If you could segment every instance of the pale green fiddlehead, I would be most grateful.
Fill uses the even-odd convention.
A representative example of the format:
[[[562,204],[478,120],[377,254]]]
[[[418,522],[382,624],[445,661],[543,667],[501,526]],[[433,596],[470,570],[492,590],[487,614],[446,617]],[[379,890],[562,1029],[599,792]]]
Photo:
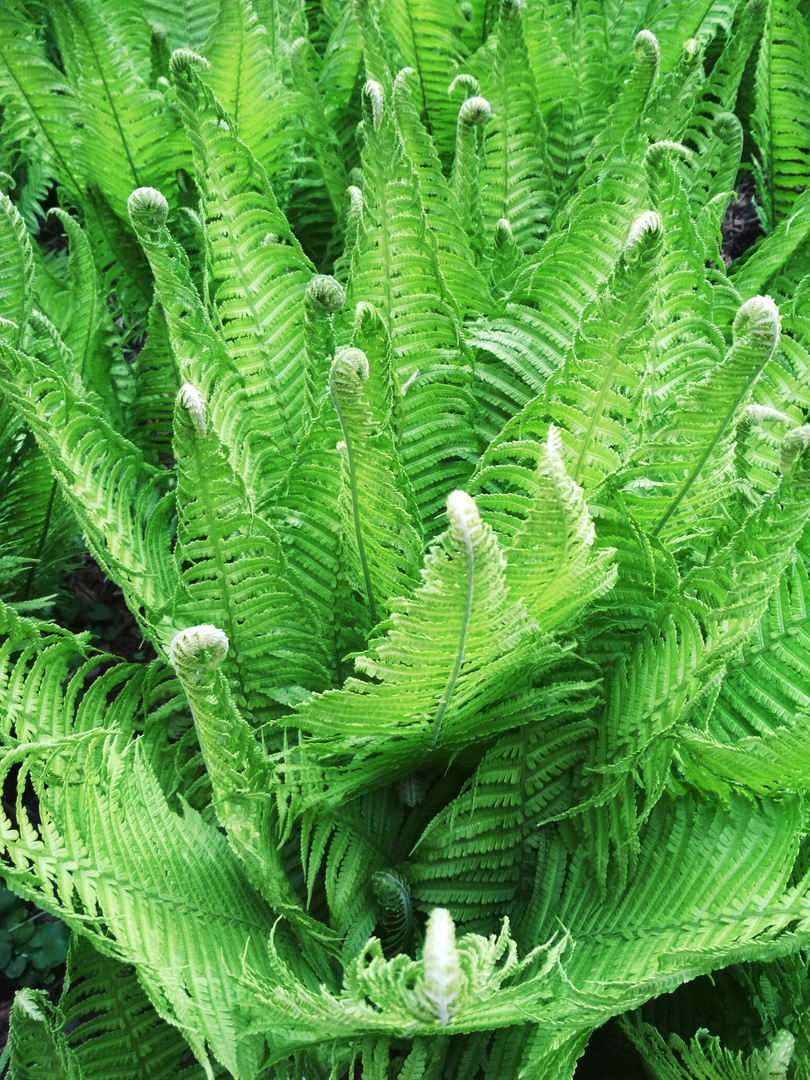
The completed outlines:
[[[326,275],[315,275],[307,286],[304,298],[304,329],[307,360],[307,389],[310,416],[315,417],[317,410],[317,403],[328,375],[335,352],[336,344],[333,316],[342,309],[345,302],[345,292],[341,284],[333,277]]]

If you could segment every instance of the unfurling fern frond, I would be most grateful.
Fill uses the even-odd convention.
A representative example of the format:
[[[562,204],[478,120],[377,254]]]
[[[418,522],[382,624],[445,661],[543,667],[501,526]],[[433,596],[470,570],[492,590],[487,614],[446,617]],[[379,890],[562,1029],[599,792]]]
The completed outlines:
[[[650,443],[639,448],[626,468],[620,473],[625,501],[634,513],[653,533],[677,547],[716,524],[713,508],[733,476],[734,433],[755,382],[775,351],[779,336],[779,319],[776,307],[768,297],[755,297],[740,308],[734,322],[734,342],[721,365],[690,393],[687,399],[672,416],[666,428],[658,431]]]
[[[368,358],[360,349],[348,349],[340,352],[332,365],[330,389],[343,434],[344,486],[342,497],[345,535],[356,582],[364,590],[372,626],[414,590],[421,558],[421,539],[407,512],[407,505],[396,484],[401,468],[389,430],[378,428],[364,397],[364,386],[369,376]]]
[[[460,491],[448,499],[449,530],[426,558],[423,585],[391,616],[389,634],[374,641],[372,651],[354,661],[358,671],[376,682],[350,678],[341,691],[330,691],[311,700],[288,722],[311,736],[289,751],[281,768],[289,783],[293,814],[309,804],[337,805],[370,785],[405,776],[425,759],[449,760],[468,745],[517,723],[526,710],[542,707],[543,691],[533,692],[530,672],[556,664],[563,652],[540,635],[521,601],[508,595],[503,558],[491,528],[480,519],[474,502]],[[547,707],[569,688],[548,688]],[[352,762],[342,765],[348,750]]]

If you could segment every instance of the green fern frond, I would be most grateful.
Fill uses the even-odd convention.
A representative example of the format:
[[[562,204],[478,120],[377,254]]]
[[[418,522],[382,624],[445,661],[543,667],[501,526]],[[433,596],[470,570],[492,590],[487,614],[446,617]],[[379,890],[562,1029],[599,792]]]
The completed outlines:
[[[180,48],[187,48],[197,51],[201,49],[208,36],[217,14],[218,6],[217,0],[144,0],[139,9],[142,15],[149,23],[155,33],[164,33],[170,51]]]
[[[225,670],[238,706],[256,726],[270,718],[293,687],[310,691],[328,686],[328,678],[312,625],[317,618],[289,577],[277,533],[252,510],[249,494],[208,424],[208,406],[198,388],[185,383],[179,392],[175,420],[175,456],[177,460],[177,501],[178,525],[175,555],[181,586],[174,601],[173,618],[181,625],[200,618],[222,625],[234,652]]]
[[[240,1080],[256,1076],[264,1040],[247,1032],[253,996],[240,985],[241,963],[262,969],[266,966],[264,944],[272,934],[273,916],[266,904],[252,888],[223,835],[187,806],[182,814],[171,812],[138,743],[118,751],[110,738],[86,738],[64,745],[72,765],[65,779],[71,793],[58,813],[59,829],[45,789],[38,785],[40,823],[35,827],[18,801],[14,827],[4,814],[1,831],[15,869],[5,871],[22,893],[93,939],[97,948],[115,959],[138,966],[139,981],[161,1014],[182,1029],[199,1061],[207,1060],[206,1040],[217,1058]],[[47,772],[60,743],[46,743],[4,756],[3,776],[18,759],[24,762],[21,783],[38,758]],[[304,974],[306,960],[283,942],[290,969]],[[145,925],[141,917],[147,897],[150,910],[158,916]],[[59,857],[66,851],[72,852],[69,870]],[[98,903],[105,913],[101,920],[86,912],[96,912]],[[57,783],[52,789],[58,808],[61,790]]]
[[[398,69],[393,61],[386,38],[384,38],[377,20],[376,12],[368,0],[353,0],[353,13],[360,30],[363,57],[365,68],[365,77],[383,87],[385,92],[390,92],[393,80],[393,72]]]
[[[617,151],[626,155],[629,147],[640,140],[644,116],[658,77],[659,63],[659,46],[654,34],[647,30],[640,30],[633,43],[634,62],[631,75],[627,81],[617,102],[611,108],[600,132],[593,144],[586,160],[586,175],[600,162],[609,161]]]
[[[79,124],[76,135],[79,145],[72,155],[82,162],[82,170],[88,180],[97,184],[116,214],[126,220],[127,199],[133,189],[163,183],[174,202],[176,191],[175,169],[188,166],[187,152],[180,134],[180,126],[162,94],[150,89],[133,61],[134,50],[123,42],[120,17],[107,8],[102,9],[84,0],[69,3],[61,2],[54,7],[54,18],[63,54],[71,57]]]
[[[84,176],[77,166],[71,145],[74,135],[78,102],[64,75],[46,58],[44,49],[37,39],[36,27],[7,5],[0,16],[0,98],[4,104],[3,127],[4,136],[10,140],[19,139],[33,127],[37,143],[45,153],[49,169],[76,195],[83,190]]]
[[[594,703],[583,680],[584,694],[569,699],[568,707],[552,718],[532,722],[500,739],[483,758],[468,788],[433,819],[417,843],[407,873],[414,902],[424,911],[441,904],[472,929],[488,925],[490,920],[505,912],[515,919],[522,913],[531,894],[540,824],[568,809],[575,772],[585,760],[589,743],[595,732],[593,721],[584,714]]]
[[[498,44],[491,81],[484,84],[484,93],[493,110],[485,129],[480,175],[482,223],[487,246],[492,243],[496,222],[503,217],[508,220],[519,248],[526,254],[537,252],[546,233],[552,204],[551,179],[544,146],[547,134],[538,106],[535,86],[524,38],[519,0],[503,0],[497,31]]]
[[[218,5],[217,19],[211,26],[206,45],[195,48],[211,63],[203,75],[228,118],[235,135],[248,146],[252,154],[269,174],[280,172],[292,148],[291,125],[294,103],[282,80],[283,69],[279,58],[275,56],[269,28],[262,24],[250,0],[229,0]]]
[[[339,140],[328,119],[310,64],[314,58],[312,46],[302,37],[292,47],[292,59],[295,82],[302,99],[301,112],[307,143],[311,146],[331,208],[335,225],[339,220],[343,211],[348,183],[342,157],[342,150]],[[330,222],[322,220],[320,225],[325,229]],[[314,194],[311,190],[309,197],[313,198]]]
[[[783,1029],[768,1047],[754,1051],[749,1055],[724,1048],[719,1037],[711,1037],[704,1028],[688,1044],[674,1033],[667,1040],[652,1026],[633,1016],[622,1020],[622,1028],[642,1055],[655,1080],[689,1080],[696,1076],[717,1077],[726,1080],[758,1080],[762,1079],[785,1080],[793,1055],[795,1039],[788,1029]]]
[[[77,1080],[81,1075],[78,1063],[62,1032],[63,1022],[58,1010],[54,1006],[47,991],[24,988],[17,992],[10,1010],[8,1038],[0,1063],[8,1080],[33,1080],[37,1077],[46,1075],[54,1080]]]
[[[180,632],[171,642],[170,659],[192,707],[195,726],[212,784],[212,793],[218,819],[226,831],[231,846],[239,858],[251,883],[279,915],[283,914],[297,931],[317,940],[321,946],[331,951],[335,939],[320,923],[306,915],[288,880],[283,863],[283,852],[277,842],[277,814],[268,760],[257,745],[253,731],[234,703],[220,668],[229,650],[229,640],[222,631],[211,625],[199,625]]]
[[[806,58],[810,49],[810,32],[796,0],[768,0],[765,24],[756,70],[756,106],[751,121],[761,159],[756,164],[759,209],[767,232],[793,214],[799,196],[810,184],[810,153],[807,136],[810,125],[810,92],[806,84]]]
[[[458,316],[486,314],[492,306],[489,290],[482,276],[474,266],[471,248],[464,225],[467,207],[462,201],[460,214],[451,193],[452,189],[445,180],[433,141],[420,120],[415,98],[415,74],[412,69],[403,69],[396,78],[393,91],[393,104],[397,127],[405,152],[419,180],[419,197],[425,209],[427,225],[435,237],[439,267],[447,286],[450,302],[458,305]],[[464,130],[471,126],[460,121],[458,126],[457,149]],[[478,183],[469,176],[469,188]],[[454,170],[459,167],[456,160]]]
[[[690,110],[705,78],[703,67],[703,51],[699,41],[691,37],[683,42],[677,64],[674,69],[660,79],[656,85],[648,105],[645,120],[651,138],[654,142],[665,139],[681,141],[690,118]],[[656,22],[656,31],[661,25]]]
[[[413,916],[409,889],[406,880],[396,871],[380,871],[372,875],[372,889],[381,908],[382,920],[386,930],[386,951],[391,955],[410,950],[413,933]]]
[[[711,139],[715,123],[720,114],[734,109],[738,92],[748,59],[760,37],[765,9],[764,0],[748,0],[741,12],[733,32],[726,37],[726,43],[702,86],[702,90],[692,105],[691,116],[686,132],[677,138],[702,153]]]
[[[595,533],[580,487],[570,478],[563,463],[561,438],[552,426],[542,447],[527,440],[492,445],[470,484],[482,511],[499,536],[505,552],[507,564],[506,581],[514,595],[523,597],[529,613],[546,631],[568,626],[583,607],[610,590],[617,574],[610,563],[612,552],[605,548],[597,554],[591,551]]]
[[[68,275],[70,283],[70,318],[63,335],[65,345],[72,351],[76,374],[83,384],[101,398],[108,416],[125,430],[124,408],[131,404],[127,389],[114,379],[115,360],[112,345],[115,340],[115,330],[102,296],[89,239],[76,221],[57,207],[52,213],[62,222],[70,242],[70,256],[68,262]]]
[[[526,400],[544,391],[547,379],[562,368],[567,348],[578,327],[584,310],[613,271],[628,238],[634,220],[650,206],[643,166],[646,142],[639,138],[605,151],[616,160],[592,162],[591,172],[581,180],[579,190],[566,201],[555,228],[536,257],[523,267],[512,290],[504,316],[479,323],[470,334],[470,343],[492,354],[527,386]]]
[[[98,561],[120,580],[131,609],[140,613],[147,623],[159,619],[176,587],[176,572],[166,545],[171,499],[167,492],[167,474],[146,464],[139,450],[111,428],[94,401],[79,396],[69,382],[38,360],[0,344],[0,385],[24,418],[49,461]]]
[[[363,157],[364,169],[363,216],[353,256],[348,301],[352,306],[363,300],[378,306],[391,341],[394,374],[404,397],[401,433],[398,447],[403,465],[414,490],[427,531],[436,531],[439,523],[435,519],[449,491],[465,482],[478,451],[478,438],[472,427],[472,403],[468,389],[471,376],[469,361],[460,351],[460,331],[437,260],[435,242],[426,232],[418,179],[405,156],[380,87],[367,83]],[[393,173],[388,163],[396,162]]]
[[[12,346],[19,347],[22,343],[32,309],[34,268],[34,258],[30,240],[22,217],[7,195],[0,193],[0,251],[2,255],[2,269],[0,273],[0,312],[4,321],[2,330],[3,336]]]
[[[734,341],[724,360],[702,384],[698,384],[664,429],[659,430],[652,441],[635,452],[633,461],[621,473],[624,498],[631,509],[654,535],[664,537],[670,545],[682,546],[689,538],[711,529],[716,511],[712,510],[732,476],[733,435],[756,380],[773,354],[779,339],[778,311],[770,298],[755,297],[740,308],[734,322]],[[673,442],[666,432],[676,428],[678,443]]]
[[[0,407],[0,423],[3,435],[0,439],[0,532],[3,537],[2,554],[19,560],[21,564],[16,572],[3,575],[0,591],[2,599],[16,603],[26,603],[62,592],[64,588],[62,572],[78,560],[82,545],[78,522],[52,473],[49,461],[30,434],[25,434],[8,404]]]
[[[766,292],[773,278],[794,254],[799,255],[804,251],[810,228],[810,190],[800,194],[793,205],[791,214],[780,221],[769,234],[754,247],[749,257],[740,263],[739,269],[733,274],[731,279],[734,286],[745,298]]]
[[[271,449],[263,468],[270,469],[265,482],[272,488],[289,465],[300,434],[297,430],[304,403],[306,369],[303,360],[303,295],[311,275],[311,266],[278,207],[262,168],[234,134],[229,120],[196,74],[194,57],[175,53],[171,66],[184,112],[184,122],[194,149],[198,184],[204,199],[206,228],[214,259],[211,287],[226,351],[245,382],[244,401],[255,412],[256,422],[243,437]],[[167,297],[178,291],[171,277],[163,283],[158,277],[158,290]],[[176,304],[166,312],[172,328]],[[182,273],[182,261],[175,260],[174,274]],[[202,311],[195,317],[205,325],[207,318]],[[246,476],[257,476],[255,470],[242,472]],[[183,375],[194,383],[200,376]],[[152,243],[148,251],[159,254]],[[212,332],[207,326],[203,332],[210,337]],[[181,334],[181,323],[173,334]]]
[[[459,108],[455,152],[450,187],[458,209],[458,213],[469,238],[469,245],[477,264],[481,263],[484,251],[488,247],[489,239],[485,234],[482,213],[480,186],[480,160],[483,149],[483,127],[491,115],[491,107],[488,101],[477,93],[466,98]],[[478,89],[477,79],[474,87]]]
[[[649,321],[654,276],[657,269],[662,237],[661,219],[653,212],[646,212],[633,223],[621,263],[606,284],[600,298],[584,310],[580,328],[573,341],[563,371],[549,381],[544,398],[533,401],[504,428],[496,443],[500,452],[509,436],[526,437],[542,415],[548,416],[559,427],[563,449],[573,480],[591,490],[628,459],[635,437],[628,423],[647,377],[648,353],[652,328]]]
[[[458,5],[447,0],[394,0],[382,8],[382,26],[398,45],[404,65],[413,69],[419,84],[421,101],[418,110],[434,140],[439,156],[449,161],[455,137],[455,109],[447,94],[447,89],[462,57],[461,35],[464,25]]]
[[[705,258],[715,252],[707,252],[698,235],[688,193],[688,180],[681,176],[690,166],[696,174],[702,166],[691,166],[692,159],[680,145],[666,142],[652,145],[645,157],[645,169],[654,206],[660,217],[664,233],[660,265],[652,300],[653,338],[648,376],[643,389],[644,398],[637,424],[637,435],[651,437],[662,425],[683,396],[686,387],[698,384],[720,363],[726,348],[726,341],[717,328],[718,323],[727,325],[727,320],[713,310],[718,289],[713,289],[705,268]]]
[[[570,856],[560,896],[548,895],[546,881],[540,876],[536,886],[546,905],[544,918],[532,926],[534,940],[543,940],[550,927],[563,926],[575,945],[564,967],[567,978],[586,996],[592,987],[607,1010],[618,1012],[633,1007],[633,999],[645,1000],[681,982],[686,970],[692,976],[732,962],[744,955],[769,957],[769,944],[783,938],[787,950],[796,931],[801,940],[805,923],[806,882],[795,889],[789,878],[799,848],[790,824],[799,807],[791,796],[778,806],[734,794],[726,807],[685,793],[676,799],[665,794],[641,831],[637,870],[628,888],[620,889],[616,870],[609,870],[606,897],[600,893],[587,857],[582,849]],[[614,982],[613,972],[631,973],[632,985]],[[561,1012],[572,1007],[562,1000]],[[559,877],[550,884],[559,888]]]
[[[196,1061],[187,1064],[188,1046],[181,1034],[158,1015],[141,987],[133,970],[94,950],[86,940],[74,935],[71,944],[66,982],[58,1007],[52,1008],[46,992],[24,991],[13,1011],[10,1038],[9,1078],[32,1080],[36,1075],[75,1080],[89,1074],[100,1080],[124,1073],[134,1080],[201,1080],[211,1073]],[[54,1051],[49,1063],[44,1060],[47,1046]],[[35,1033],[34,1025],[46,1028]],[[30,1039],[25,1029],[30,1025]]]
[[[331,400],[327,400],[302,440],[282,489],[255,507],[278,532],[293,577],[307,600],[316,610],[323,630],[323,642],[329,657],[333,684],[341,684],[345,676],[345,659],[347,654],[362,648],[364,636],[370,629],[366,605],[352,606],[345,575],[343,541],[343,523],[340,502],[341,480],[341,459],[337,444],[340,439],[340,429]]]
[[[316,275],[308,283],[304,297],[304,343],[306,354],[306,380],[307,400],[303,419],[305,428],[317,414],[325,396],[331,392],[331,375],[336,346],[335,319],[345,305],[345,293],[341,285],[334,277],[327,275]]]
[[[333,363],[330,378],[330,389],[343,434],[344,484],[342,496],[344,515],[344,537],[353,536],[354,542],[348,544],[357,582],[365,591],[371,624],[375,627],[380,617],[414,590],[421,560],[422,539],[409,518],[405,500],[396,486],[397,475],[401,471],[389,430],[377,428],[363,393],[369,370],[368,358],[358,349],[342,350]]]
[[[790,728],[794,722],[801,723],[810,705],[810,697],[804,688],[810,656],[806,644],[807,632],[805,625],[810,607],[810,585],[803,560],[797,560],[787,567],[772,594],[767,612],[763,616],[739,659],[732,664],[719,694],[700,710],[698,727],[705,727],[716,741],[730,745],[736,741],[768,736]]]
[[[265,1010],[265,1026],[275,1044],[271,1053],[279,1058],[290,1049],[296,1036],[302,1044],[318,1042],[318,1032],[327,1030],[341,1040],[394,1030],[406,1037],[473,1031],[509,1023],[509,1018],[518,1015],[517,1000],[520,992],[515,982],[528,967],[533,973],[521,982],[522,991],[535,1008],[550,1000],[559,986],[558,962],[567,940],[537,947],[519,961],[506,918],[499,934],[486,937],[470,933],[456,939],[454,923],[447,909],[435,909],[429,918],[422,956],[415,961],[401,953],[386,962],[378,939],[372,938],[353,964],[347,965],[341,996],[331,994],[324,987],[319,994],[293,982],[277,958],[273,981],[250,970],[247,977]]]
[[[739,121],[732,113],[720,113],[716,118],[712,133],[714,138],[707,152],[700,158],[701,164],[693,176],[690,194],[697,218],[696,231],[703,242],[703,251],[716,262],[720,264],[721,228],[729,201],[733,194],[743,143],[743,130]]]
[[[222,338],[217,332],[191,278],[187,255],[166,228],[168,205],[162,194],[151,188],[141,188],[132,193],[128,203],[130,216],[141,246],[149,259],[155,276],[156,294],[162,305],[177,370],[178,380],[196,386],[209,402],[210,423],[227,449],[235,471],[242,477],[254,476],[269,448],[260,431],[250,425],[252,402],[246,390],[244,377],[231,359]]]
[[[135,392],[131,412],[131,437],[144,453],[145,460],[154,465],[167,460],[172,451],[174,406],[179,383],[164,313],[157,299],[150,310],[145,340],[135,360],[134,369]]]

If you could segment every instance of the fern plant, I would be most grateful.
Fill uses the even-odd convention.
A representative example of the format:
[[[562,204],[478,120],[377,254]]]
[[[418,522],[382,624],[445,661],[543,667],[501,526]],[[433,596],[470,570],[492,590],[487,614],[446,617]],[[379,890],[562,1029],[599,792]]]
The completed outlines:
[[[810,784],[810,424],[810,193],[806,119],[792,108],[808,91],[787,26],[802,26],[801,0],[689,5],[392,0],[384,5],[223,0],[215,4],[13,0],[0,15],[1,142],[15,185],[0,201],[0,391],[9,426],[51,469],[54,495],[158,652],[152,664],[115,664],[90,683],[90,642],[2,599],[0,665],[3,878],[18,895],[63,918],[73,933],[61,1002],[29,989],[16,998],[5,1059],[9,1077],[372,1078],[570,1078],[595,1028],[618,1015],[654,1075],[797,1076],[808,1071],[806,968],[810,915],[805,796]],[[660,1033],[644,1003],[726,968],[759,1018],[740,1043],[692,1030]],[[734,109],[748,59],[757,69],[753,136],[767,236],[727,273],[719,238],[747,135]],[[37,208],[51,189],[70,257],[41,243]],[[15,465],[14,483],[34,496],[41,489]]]

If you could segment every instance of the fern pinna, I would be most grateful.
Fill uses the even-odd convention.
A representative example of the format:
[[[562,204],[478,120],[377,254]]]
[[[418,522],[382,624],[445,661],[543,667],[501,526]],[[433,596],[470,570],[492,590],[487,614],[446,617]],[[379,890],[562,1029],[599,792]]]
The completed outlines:
[[[3,877],[18,894],[64,919],[74,934],[60,1003],[33,989],[17,996],[5,1060],[9,1077],[447,1078],[570,1078],[595,1029],[616,1015],[653,1076],[803,1076],[810,1068],[806,953],[810,931],[805,795],[810,785],[810,264],[805,0],[729,0],[725,4],[372,2],[63,0],[48,6],[13,0],[0,15],[0,196],[1,590],[0,702]],[[151,664],[100,663],[88,635],[69,634],[42,610],[79,531],[159,654]],[[720,229],[742,158],[755,175],[765,236],[730,268],[720,258]],[[751,1021],[723,1018],[705,976],[713,972]]]

